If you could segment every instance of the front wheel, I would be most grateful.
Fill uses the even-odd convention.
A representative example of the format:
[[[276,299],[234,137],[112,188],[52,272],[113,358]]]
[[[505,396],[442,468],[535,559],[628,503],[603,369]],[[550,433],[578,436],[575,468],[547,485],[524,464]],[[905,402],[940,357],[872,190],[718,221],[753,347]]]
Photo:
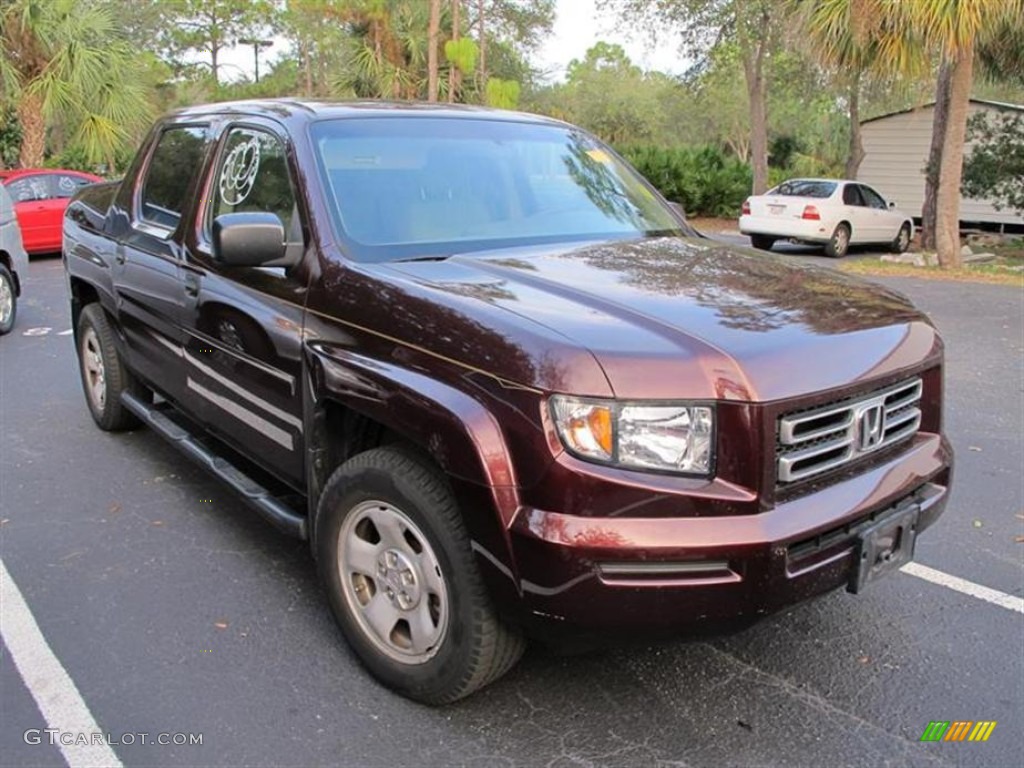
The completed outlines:
[[[17,310],[17,299],[14,281],[12,275],[5,265],[0,264],[0,335],[5,335],[13,329]]]
[[[844,223],[837,225],[837,226],[825,247],[825,254],[830,257],[835,258],[840,258],[846,255],[849,248],[851,232],[849,226]]]
[[[752,234],[750,238],[752,246],[756,249],[770,251],[775,243],[775,238],[769,236]]]
[[[903,254],[909,247],[911,237],[909,224],[904,223],[901,228],[897,236],[890,245],[890,250],[896,254]]]
[[[359,454],[337,469],[327,483],[318,506],[316,525],[317,560],[333,613],[352,649],[372,674],[389,687],[410,698],[429,704],[445,704],[464,697],[501,676],[517,662],[525,646],[520,634],[500,623],[480,578],[459,510],[443,476],[429,462],[403,448],[385,447]]]

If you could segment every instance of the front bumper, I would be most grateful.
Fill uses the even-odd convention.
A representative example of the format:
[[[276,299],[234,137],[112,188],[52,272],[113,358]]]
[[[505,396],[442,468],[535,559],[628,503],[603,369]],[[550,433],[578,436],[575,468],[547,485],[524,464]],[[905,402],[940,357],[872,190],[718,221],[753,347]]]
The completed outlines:
[[[948,497],[952,468],[952,450],[940,435],[920,433],[905,452],[858,475],[752,515],[673,518],[575,517],[532,508],[521,509],[509,530],[528,627],[548,633],[562,629],[575,633],[655,630],[697,630],[753,620],[784,607],[846,585],[853,572],[857,529],[909,502],[919,505],[918,532],[926,530],[942,514]]]

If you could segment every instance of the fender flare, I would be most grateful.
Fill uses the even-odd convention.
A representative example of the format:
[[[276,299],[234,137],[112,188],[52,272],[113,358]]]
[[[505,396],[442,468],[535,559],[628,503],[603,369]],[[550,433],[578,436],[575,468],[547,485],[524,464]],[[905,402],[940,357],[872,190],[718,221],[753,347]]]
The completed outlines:
[[[369,358],[337,345],[317,341],[306,344],[306,408],[307,460],[310,494],[310,530],[315,535],[315,508],[323,482],[314,476],[326,474],[316,464],[324,458],[318,453],[316,436],[324,429],[326,402],[331,402],[378,423],[428,454],[451,480],[478,560],[493,568],[481,567],[509,588],[519,591],[517,571],[511,548],[509,529],[521,504],[514,466],[498,419],[479,400],[446,383],[388,361]]]

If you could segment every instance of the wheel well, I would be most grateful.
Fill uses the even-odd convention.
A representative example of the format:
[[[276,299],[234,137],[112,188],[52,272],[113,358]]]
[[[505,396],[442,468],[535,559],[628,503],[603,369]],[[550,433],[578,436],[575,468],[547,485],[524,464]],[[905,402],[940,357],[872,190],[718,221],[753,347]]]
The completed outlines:
[[[317,420],[322,427],[316,430],[317,456],[314,465],[318,489],[322,488],[333,471],[343,463],[357,454],[382,446],[397,443],[408,443],[404,438],[380,423],[333,400],[326,400],[322,407],[322,415]]]
[[[78,322],[82,309],[89,304],[99,301],[99,296],[95,288],[88,283],[78,278],[71,278],[70,287],[72,298],[71,306],[72,316],[72,328],[77,335]]]
[[[307,438],[309,465],[307,495],[309,501],[310,533],[313,537],[315,530],[315,512],[321,493],[332,473],[343,463],[357,454],[385,445],[402,444],[418,450],[417,446],[384,425],[333,400],[328,399],[317,405],[312,422],[312,429]]]
[[[845,225],[848,231],[852,234],[853,229],[852,226],[849,221],[843,220],[838,223],[837,225],[837,229],[839,225]]]

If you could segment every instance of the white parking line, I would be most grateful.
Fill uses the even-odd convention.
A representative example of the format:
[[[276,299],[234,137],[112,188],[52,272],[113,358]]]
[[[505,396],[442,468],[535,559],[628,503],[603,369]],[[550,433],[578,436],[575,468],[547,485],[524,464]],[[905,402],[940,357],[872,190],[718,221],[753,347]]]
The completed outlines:
[[[1012,611],[1024,614],[1024,599],[987,587],[983,586],[914,562],[909,562],[900,569],[904,573],[982,600]]]
[[[48,645],[16,584],[0,558],[0,633],[14,663],[49,727],[70,734],[86,734],[87,744],[62,744],[58,735],[56,743],[70,768],[109,766],[119,768],[122,764],[109,745],[101,741],[93,744],[92,735],[102,733],[75,685]]]

